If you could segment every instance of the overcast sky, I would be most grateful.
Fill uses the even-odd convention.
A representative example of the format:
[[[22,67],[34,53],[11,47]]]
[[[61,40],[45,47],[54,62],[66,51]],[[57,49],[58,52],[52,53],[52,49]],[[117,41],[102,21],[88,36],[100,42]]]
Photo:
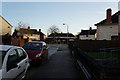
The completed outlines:
[[[118,10],[118,3],[116,2],[3,2],[2,5],[2,15],[12,26],[13,24],[13,31],[15,27],[17,27],[18,22],[21,21],[24,23],[29,24],[30,27],[34,29],[41,29],[46,35],[47,33],[47,29],[53,25],[55,25],[59,28],[61,32],[67,32],[67,27],[62,25],[64,23],[68,25],[69,27],[69,32],[75,34],[76,34],[82,30],[80,29],[89,29],[90,26],[94,28],[94,29],[97,28],[93,25],[95,24],[106,18],[106,10],[109,8],[113,9],[112,10],[112,14],[116,13]]]

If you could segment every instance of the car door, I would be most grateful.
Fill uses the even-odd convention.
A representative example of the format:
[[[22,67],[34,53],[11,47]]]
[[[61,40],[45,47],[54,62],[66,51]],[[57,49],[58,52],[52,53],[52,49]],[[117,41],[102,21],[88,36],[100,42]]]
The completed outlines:
[[[20,76],[23,76],[26,69],[26,68],[28,61],[26,57],[27,57],[27,56],[24,51],[20,48],[17,49],[17,50],[19,58],[19,66]]]
[[[8,78],[6,79],[12,78],[10,79],[16,78],[19,73],[18,67],[20,66],[17,65],[19,61],[18,60],[18,55],[16,50],[14,49],[10,49],[12,50],[8,51],[8,53],[7,53],[5,58],[6,60],[4,62],[5,66],[4,75],[3,73],[3,78]]]

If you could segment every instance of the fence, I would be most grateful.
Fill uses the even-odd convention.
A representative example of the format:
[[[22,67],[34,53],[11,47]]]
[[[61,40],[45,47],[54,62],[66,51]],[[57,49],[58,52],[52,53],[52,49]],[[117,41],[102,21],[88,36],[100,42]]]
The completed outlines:
[[[103,65],[94,59],[88,56],[83,50],[94,51],[99,51],[100,48],[116,47],[118,47],[117,42],[118,41],[78,41],[76,42],[69,42],[69,47],[71,51],[71,52],[73,55],[76,62],[79,61],[82,63],[89,73],[91,75],[92,79],[93,80],[110,80],[117,79],[119,78],[120,80],[119,74],[120,74],[119,70],[120,68],[115,67],[117,68],[115,68],[110,66],[107,66]],[[103,62],[104,63],[107,61]],[[94,46],[91,46],[92,45]]]
[[[2,40],[1,44],[8,45],[12,44],[11,43],[11,36],[9,35],[3,35],[5,36],[0,36],[1,38],[1,42]]]
[[[73,43],[78,46],[78,47],[84,51],[100,51],[101,48],[117,48],[118,46],[118,40],[108,40],[110,41],[106,40],[80,40],[76,42],[70,42]]]
[[[101,67],[99,64],[96,64],[95,60],[92,58],[88,56],[79,48],[73,43],[69,43],[69,47],[71,51],[73,54],[75,61],[75,62],[80,61],[87,70],[92,78],[90,79],[87,80],[99,80],[100,79],[100,75]]]
[[[28,39],[15,38],[12,38],[11,41],[11,45],[18,46],[22,47],[27,41],[28,43]]]

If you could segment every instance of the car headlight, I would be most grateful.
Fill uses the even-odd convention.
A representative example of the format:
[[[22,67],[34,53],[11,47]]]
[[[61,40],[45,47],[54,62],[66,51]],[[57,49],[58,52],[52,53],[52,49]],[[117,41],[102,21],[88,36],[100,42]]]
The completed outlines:
[[[39,52],[36,56],[36,57],[40,57],[41,55]]]

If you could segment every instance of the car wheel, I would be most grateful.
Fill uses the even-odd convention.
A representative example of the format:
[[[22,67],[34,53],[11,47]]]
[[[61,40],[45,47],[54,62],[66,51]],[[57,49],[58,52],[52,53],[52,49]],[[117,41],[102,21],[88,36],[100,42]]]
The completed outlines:
[[[30,75],[30,69],[28,69],[25,74],[25,76],[24,80],[28,80]]]

